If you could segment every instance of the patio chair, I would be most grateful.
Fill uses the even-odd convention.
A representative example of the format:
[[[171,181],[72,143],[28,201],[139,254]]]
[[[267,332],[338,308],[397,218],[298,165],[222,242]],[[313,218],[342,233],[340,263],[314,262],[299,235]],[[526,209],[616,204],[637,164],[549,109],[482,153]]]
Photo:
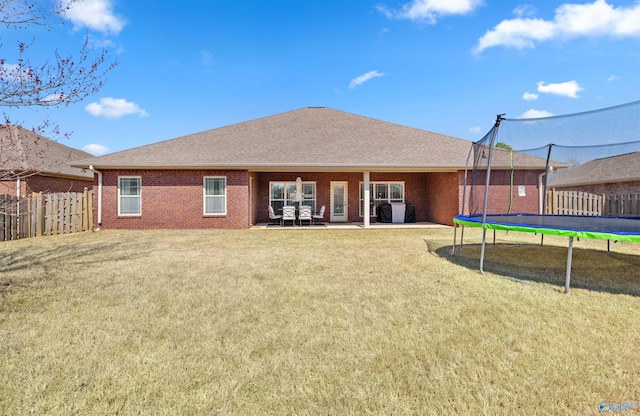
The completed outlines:
[[[295,206],[284,206],[282,209],[282,215],[281,222],[283,226],[286,225],[286,221],[292,221],[292,225],[295,225],[296,216],[295,213]]]
[[[270,206],[268,207],[269,211],[269,218],[273,223],[274,224],[281,223],[282,215],[276,215],[274,210],[272,206]]]
[[[311,207],[306,205],[301,205],[299,209],[299,214],[298,216],[299,224],[302,225],[302,221],[309,221],[309,225],[311,225],[313,220]]]
[[[319,213],[312,216],[313,222],[314,222],[317,220],[323,220],[325,209],[325,205],[321,206]]]

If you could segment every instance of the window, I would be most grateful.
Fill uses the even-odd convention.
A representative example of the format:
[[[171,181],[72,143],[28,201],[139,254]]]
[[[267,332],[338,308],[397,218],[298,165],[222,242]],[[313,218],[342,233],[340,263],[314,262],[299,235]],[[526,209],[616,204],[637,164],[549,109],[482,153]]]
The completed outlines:
[[[118,216],[141,216],[141,177],[118,177]]]
[[[370,212],[371,216],[377,215],[377,206],[382,203],[404,203],[404,182],[370,182],[370,190],[371,208]],[[364,212],[364,183],[360,182],[360,216],[363,216]]]
[[[204,215],[226,215],[226,177],[204,177]]]
[[[270,182],[270,204],[276,212],[284,206],[287,205],[293,205],[297,202],[295,201],[296,193],[296,182]],[[316,186],[315,182],[302,182],[302,198],[301,205],[310,205],[314,211],[316,208]]]

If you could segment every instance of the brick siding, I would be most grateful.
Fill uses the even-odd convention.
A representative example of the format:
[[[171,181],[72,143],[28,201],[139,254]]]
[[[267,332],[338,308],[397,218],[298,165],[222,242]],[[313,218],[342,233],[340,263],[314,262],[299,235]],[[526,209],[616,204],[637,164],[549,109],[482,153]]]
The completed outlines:
[[[300,176],[304,182],[316,182],[316,207],[326,206],[325,221],[330,219],[331,181],[348,181],[348,222],[363,222],[359,209],[360,184],[364,180],[361,172],[261,172],[206,170],[103,170],[103,186],[102,227],[106,229],[147,229],[162,228],[181,229],[214,228],[245,229],[254,224],[268,222],[269,182],[293,182]],[[460,213],[465,172],[408,173],[372,172],[369,179],[373,182],[405,182],[405,202],[416,208],[416,221],[452,225],[452,218]],[[140,176],[142,183],[142,216],[123,217],[117,215],[118,193],[117,195],[118,176]],[[515,172],[512,212],[537,212],[538,207],[537,176],[540,172]],[[227,176],[227,214],[223,216],[207,216],[203,214],[203,176]],[[509,208],[509,172],[492,171],[490,206],[490,212],[503,213]],[[525,187],[526,197],[518,196],[518,184]],[[484,185],[475,188],[479,193],[483,193]]]
[[[453,225],[452,221],[453,217],[459,214],[460,208],[463,183],[459,178],[464,176],[464,172],[437,172],[437,173],[427,173],[426,190],[426,197],[428,201],[427,210],[427,221],[448,225]]]
[[[249,174],[245,171],[197,170],[104,170],[103,174],[102,201],[102,227],[106,229],[196,229],[213,228],[244,229],[249,227],[248,192]],[[119,176],[141,176],[141,216],[118,216],[118,180]],[[204,215],[203,178],[207,176],[225,176],[227,188],[227,215]],[[98,207],[96,199],[94,206]]]
[[[511,188],[511,171],[507,170],[491,171],[489,199],[486,210],[490,214],[503,214],[508,212],[511,203],[511,213],[528,213],[537,214],[539,210],[539,200],[538,177],[543,171],[514,171],[513,186]],[[471,204],[472,213],[481,213],[483,209],[486,178],[485,171],[480,171],[474,176],[470,172],[468,176],[467,199],[465,213],[469,213],[469,207]],[[459,182],[463,185],[464,177],[463,173]],[[519,192],[522,187],[525,195],[521,196]],[[473,190],[469,185],[474,182]]]
[[[88,180],[74,179],[51,176],[37,175],[33,175],[20,180],[20,192],[21,196],[28,196],[34,193],[47,193],[70,192],[83,192],[85,187],[91,189],[93,185],[93,180]],[[0,181],[0,194],[16,196],[16,180]]]

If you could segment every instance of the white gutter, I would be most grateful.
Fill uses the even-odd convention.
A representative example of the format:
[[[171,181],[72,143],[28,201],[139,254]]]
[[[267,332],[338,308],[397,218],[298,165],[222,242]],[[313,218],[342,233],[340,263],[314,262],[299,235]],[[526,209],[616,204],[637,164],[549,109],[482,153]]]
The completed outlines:
[[[99,171],[95,169],[93,165],[89,165],[89,170],[97,174],[98,180],[98,191],[97,202],[98,200],[97,215],[98,225],[101,225],[102,221],[102,172]]]

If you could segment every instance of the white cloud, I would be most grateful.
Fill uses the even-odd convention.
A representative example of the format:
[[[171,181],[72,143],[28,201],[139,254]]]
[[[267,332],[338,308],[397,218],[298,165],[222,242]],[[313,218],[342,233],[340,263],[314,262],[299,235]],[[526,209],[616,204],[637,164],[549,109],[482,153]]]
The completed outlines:
[[[110,150],[106,147],[98,144],[88,144],[81,149],[85,151],[92,154],[95,156],[99,156],[104,154],[108,152]]]
[[[534,48],[536,43],[558,38],[563,39],[585,36],[592,37],[601,36],[624,37],[640,37],[640,1],[629,7],[614,7],[605,0],[596,0],[592,3],[586,4],[564,4],[556,9],[554,19],[550,21],[537,18],[522,18],[524,9],[518,8],[513,12],[519,17],[514,19],[504,20],[483,35],[474,49],[474,53],[479,53],[486,49],[497,46],[513,47],[517,49]]]
[[[3,78],[8,78],[13,80],[17,79],[21,69],[20,65],[14,64],[2,63],[0,66],[0,78],[5,79]],[[26,71],[23,68],[22,72],[23,76],[28,75]]]
[[[431,24],[435,24],[438,17],[449,15],[463,15],[469,13],[482,4],[482,0],[414,0],[409,3],[404,4],[400,10],[389,10],[382,6],[377,6],[378,10],[389,18],[407,19],[417,21],[422,21]]]
[[[467,130],[472,133],[477,134],[481,132],[481,127],[477,126],[476,127],[472,127]]]
[[[540,110],[530,109],[523,113],[520,118],[540,118],[553,116],[553,114],[545,110]]]
[[[564,96],[572,98],[578,98],[577,93],[585,89],[576,82],[575,80],[554,84],[547,84],[546,86],[544,82],[537,82],[538,89],[537,87],[538,92],[544,93],[548,93],[556,95]]]
[[[514,9],[513,14],[520,18],[526,16],[533,16],[537,13],[537,9],[534,7],[530,5],[521,5],[519,6],[518,6]]]
[[[525,92],[522,97],[524,100],[531,101],[535,101],[540,96],[537,94],[533,93]]]
[[[101,99],[99,103],[91,103],[85,107],[86,111],[95,116],[102,116],[108,118],[119,118],[125,115],[133,114],[137,114],[141,117],[147,116],[146,111],[133,102],[129,102],[124,99],[118,99],[110,97],[106,97]]]
[[[112,0],[84,0],[73,2],[69,0],[64,0],[63,3],[67,8],[64,12],[64,17],[71,21],[77,29],[85,27],[94,30],[105,33],[117,34],[122,30],[125,25],[125,21],[120,17],[115,15],[113,12]]]
[[[362,84],[374,78],[383,76],[386,75],[375,70],[373,71],[368,72],[365,74],[357,77],[350,82],[349,89],[353,89],[357,86]]]
[[[619,79],[619,77],[617,75],[613,74],[607,78],[607,81],[613,81]]]

